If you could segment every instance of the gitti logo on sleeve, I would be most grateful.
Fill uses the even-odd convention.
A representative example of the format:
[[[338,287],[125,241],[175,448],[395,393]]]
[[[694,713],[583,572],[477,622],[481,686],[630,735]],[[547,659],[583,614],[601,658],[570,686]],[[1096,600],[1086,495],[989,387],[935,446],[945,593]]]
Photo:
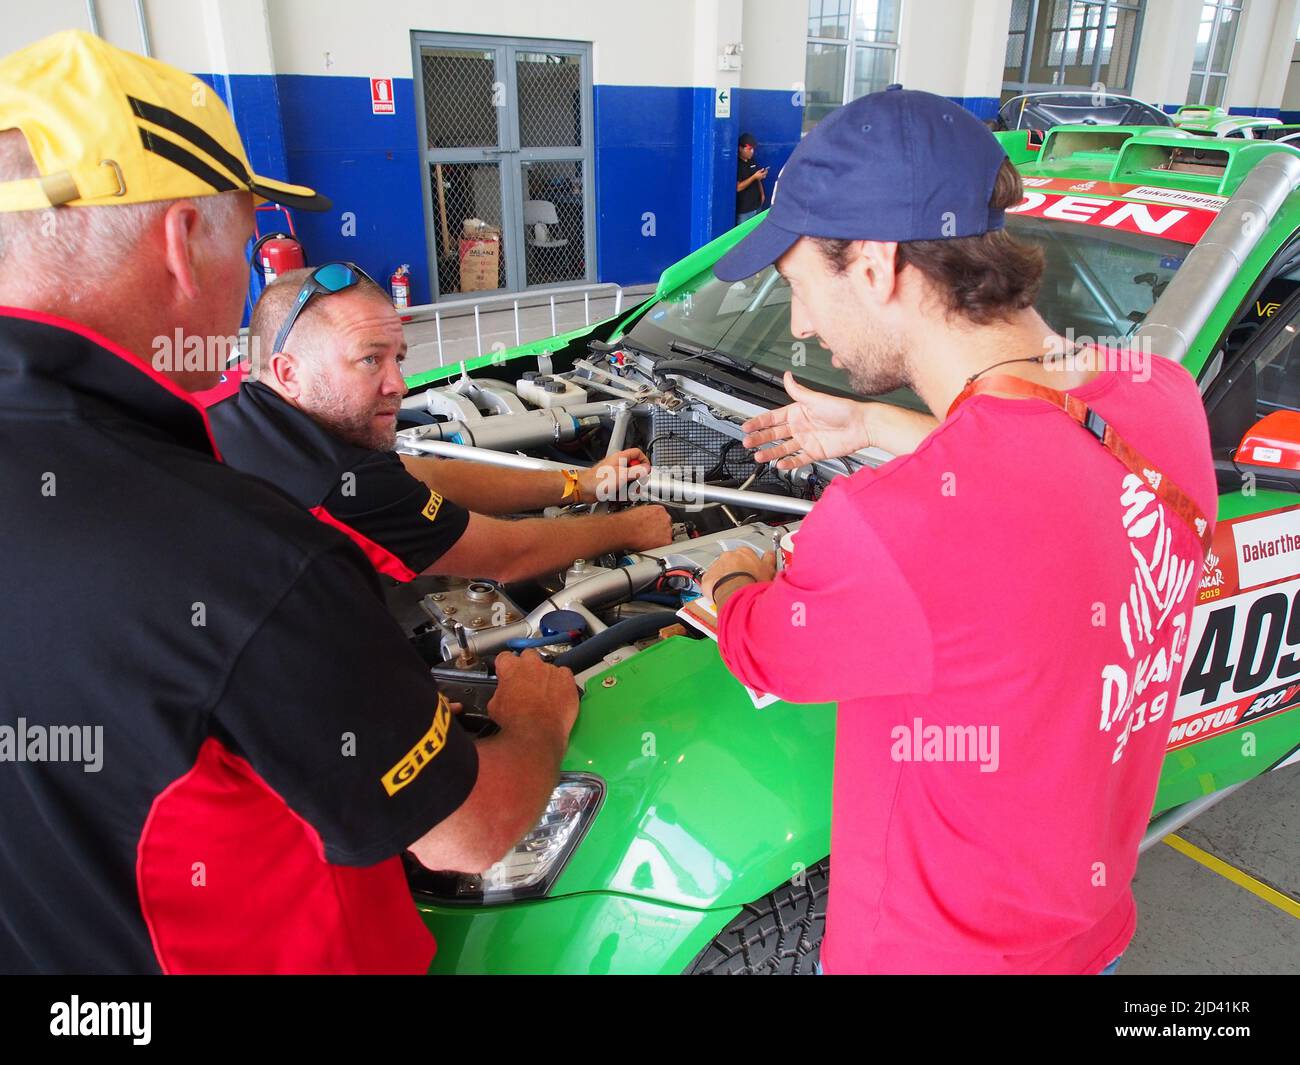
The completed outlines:
[[[79,996],[73,995],[69,1002],[57,1001],[51,1005],[50,1033],[54,1036],[97,1036],[130,1037],[134,1045],[148,1045],[151,1039],[151,1003],[119,1002],[81,1002]]]
[[[389,797],[394,795],[413,780],[422,770],[444,748],[452,716],[446,697],[440,694],[438,704],[433,723],[430,728],[417,744],[395,765],[384,774],[382,783]]]

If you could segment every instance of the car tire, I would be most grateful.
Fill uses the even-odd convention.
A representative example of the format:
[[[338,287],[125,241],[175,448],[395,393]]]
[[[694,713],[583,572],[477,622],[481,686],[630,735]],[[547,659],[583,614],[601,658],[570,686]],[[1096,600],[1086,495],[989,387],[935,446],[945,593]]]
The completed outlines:
[[[824,931],[829,882],[829,857],[806,869],[803,873],[757,901],[744,905],[741,911],[694,960],[687,970],[687,975],[813,975],[819,958]]]

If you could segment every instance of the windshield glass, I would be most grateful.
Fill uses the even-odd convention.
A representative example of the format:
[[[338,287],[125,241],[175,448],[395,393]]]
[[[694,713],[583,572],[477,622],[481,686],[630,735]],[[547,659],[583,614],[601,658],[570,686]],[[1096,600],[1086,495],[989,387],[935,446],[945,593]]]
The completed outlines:
[[[1104,343],[1118,343],[1134,332],[1181,264],[1190,247],[1173,241],[1092,226],[1008,214],[1007,228],[1016,236],[1042,248],[1047,262],[1036,308],[1053,329]],[[813,339],[800,341],[790,333],[790,289],[773,267],[742,281],[726,284],[706,270],[671,298],[654,304],[629,332],[630,339],[666,356],[673,339],[732,355],[778,376],[791,369],[801,381],[823,390],[851,394],[846,373],[830,364],[830,352]],[[925,409],[919,399],[908,391],[878,398],[916,409]]]

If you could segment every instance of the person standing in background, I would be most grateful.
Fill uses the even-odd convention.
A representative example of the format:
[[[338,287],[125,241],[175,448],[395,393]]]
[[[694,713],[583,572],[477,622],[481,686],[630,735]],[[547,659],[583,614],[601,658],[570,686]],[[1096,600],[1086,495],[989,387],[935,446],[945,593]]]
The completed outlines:
[[[757,142],[751,133],[743,133],[738,140],[738,159],[736,213],[736,225],[740,224],[755,216],[765,205],[766,200],[763,182],[768,173],[768,168],[760,168],[755,159]]]

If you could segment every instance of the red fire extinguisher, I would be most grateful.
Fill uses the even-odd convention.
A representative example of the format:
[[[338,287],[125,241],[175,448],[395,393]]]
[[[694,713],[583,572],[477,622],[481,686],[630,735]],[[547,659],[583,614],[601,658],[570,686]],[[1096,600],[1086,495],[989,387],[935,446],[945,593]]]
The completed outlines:
[[[389,280],[393,303],[396,308],[403,309],[410,307],[410,281],[409,274],[410,268],[409,264],[403,264],[392,274]]]
[[[265,285],[270,285],[279,276],[288,271],[305,267],[305,254],[301,243],[291,235],[281,232],[267,234],[259,239],[253,249],[253,258],[260,266]]]

